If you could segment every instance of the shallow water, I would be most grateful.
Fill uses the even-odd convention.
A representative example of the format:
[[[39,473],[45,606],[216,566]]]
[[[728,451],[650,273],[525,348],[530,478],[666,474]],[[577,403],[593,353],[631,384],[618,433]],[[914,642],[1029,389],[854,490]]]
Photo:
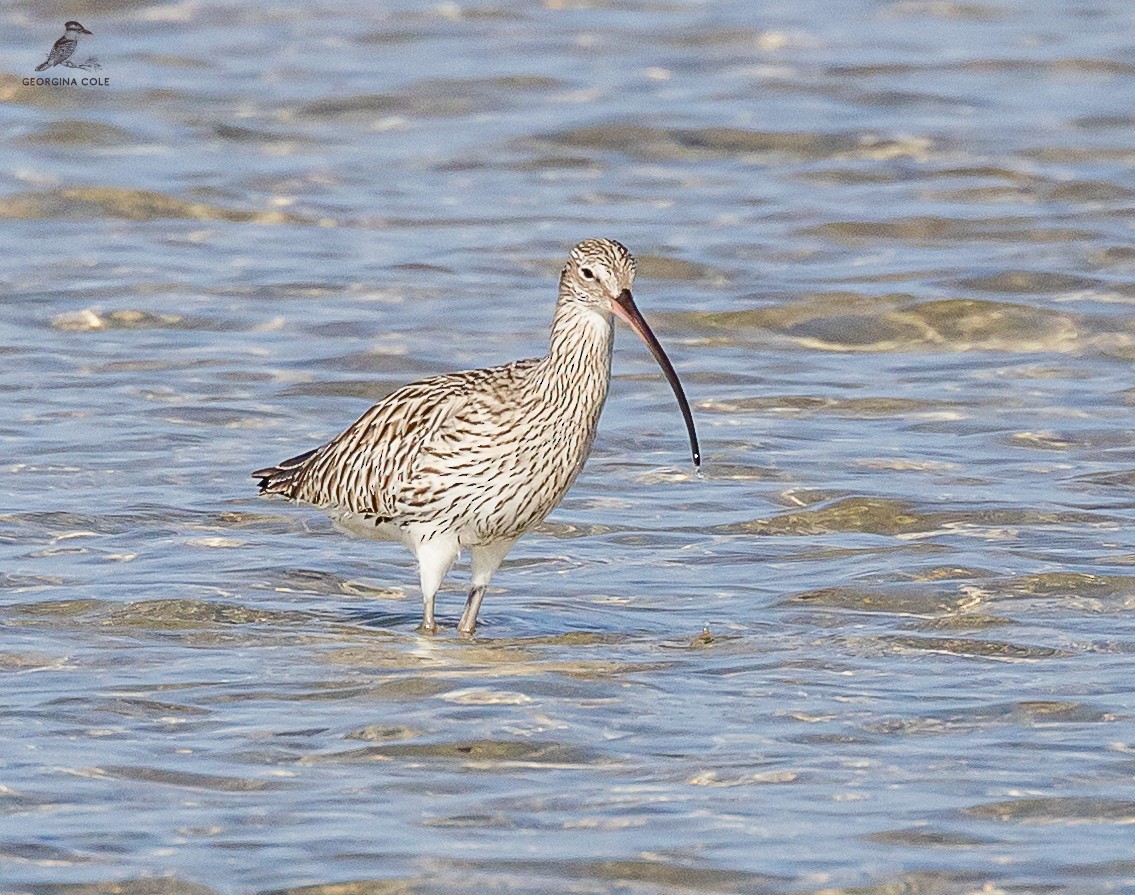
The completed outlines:
[[[0,446],[0,675],[0,882],[5,892],[368,895],[411,892],[830,893],[1114,892],[1135,890],[1135,531],[1133,187],[1132,18],[1128,3],[885,2],[545,4],[314,3],[271,10],[219,0],[111,2],[74,6],[109,88],[23,87],[62,23],[27,2],[0,10],[5,131],[0,136]],[[640,258],[637,300],[672,355],[696,410],[706,463],[695,478],[673,398],[646,351],[621,330],[613,391],[589,468],[541,532],[521,540],[493,582],[475,643],[453,636],[468,568],[459,568],[439,598],[440,637],[420,638],[414,565],[400,547],[345,538],[319,512],[256,496],[249,471],[320,443],[402,381],[541,353],[564,252],[590,234],[618,237]]]

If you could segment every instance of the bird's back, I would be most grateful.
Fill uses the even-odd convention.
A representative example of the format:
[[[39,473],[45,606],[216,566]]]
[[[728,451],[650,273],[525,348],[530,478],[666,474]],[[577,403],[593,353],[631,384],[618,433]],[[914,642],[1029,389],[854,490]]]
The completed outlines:
[[[401,387],[372,407],[338,437],[320,447],[253,474],[260,479],[261,493],[277,493],[321,507],[392,518],[396,511],[396,494],[401,484],[413,475],[413,462],[424,445],[441,427],[470,385],[468,373],[454,373],[423,380]]]
[[[67,61],[74,53],[77,47],[77,40],[65,36],[58,39],[53,46],[46,61],[36,68],[37,71],[44,70]]]
[[[548,409],[538,376],[542,360],[529,359],[498,367],[447,374],[406,385],[380,401],[340,435],[323,446],[257,472],[262,493],[277,493],[379,526],[389,522],[399,527],[412,523],[436,524],[461,534],[464,543],[474,543],[519,533],[542,519],[556,505],[581,468],[594,436],[594,424],[573,419],[558,420]]]

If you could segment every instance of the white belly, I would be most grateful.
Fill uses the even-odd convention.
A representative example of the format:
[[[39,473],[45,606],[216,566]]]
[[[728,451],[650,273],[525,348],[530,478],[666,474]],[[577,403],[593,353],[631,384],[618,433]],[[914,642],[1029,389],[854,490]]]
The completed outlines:
[[[394,524],[387,522],[376,524],[374,517],[339,509],[327,508],[327,512],[336,528],[349,534],[379,540],[387,540],[404,541],[403,533]]]

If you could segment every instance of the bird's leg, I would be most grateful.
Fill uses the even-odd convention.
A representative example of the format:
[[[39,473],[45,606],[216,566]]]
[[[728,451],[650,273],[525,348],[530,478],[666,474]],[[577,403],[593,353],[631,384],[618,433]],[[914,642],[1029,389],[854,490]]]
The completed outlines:
[[[485,593],[486,585],[474,585],[468,595],[458,629],[459,634],[466,636],[471,636],[475,629],[477,615]]]
[[[432,635],[437,633],[438,629],[434,616],[434,602],[435,594],[431,594],[427,595],[423,594],[423,602],[424,604],[422,621],[416,629],[418,633],[428,634]]]
[[[423,602],[423,619],[417,630],[421,633],[436,634],[438,629],[434,617],[434,603],[436,594],[445,576],[458,554],[459,546],[455,538],[447,538],[438,536],[421,541],[413,545],[414,552],[418,562]]]
[[[515,543],[517,538],[484,545],[470,547],[472,562],[472,584],[458,628],[459,634],[466,637],[472,636],[476,626],[476,619],[489,581],[507,553]]]

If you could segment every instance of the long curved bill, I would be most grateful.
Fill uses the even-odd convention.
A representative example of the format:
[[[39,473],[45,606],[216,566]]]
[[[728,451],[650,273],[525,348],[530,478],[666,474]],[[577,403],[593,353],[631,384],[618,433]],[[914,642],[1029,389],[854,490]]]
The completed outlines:
[[[688,433],[694,467],[700,467],[701,459],[698,441],[691,410],[682,386],[676,373],[666,353],[636,306],[631,291],[624,288],[612,305],[613,312],[633,329],[645,342],[664,373],[674,393],[683,416]]]

